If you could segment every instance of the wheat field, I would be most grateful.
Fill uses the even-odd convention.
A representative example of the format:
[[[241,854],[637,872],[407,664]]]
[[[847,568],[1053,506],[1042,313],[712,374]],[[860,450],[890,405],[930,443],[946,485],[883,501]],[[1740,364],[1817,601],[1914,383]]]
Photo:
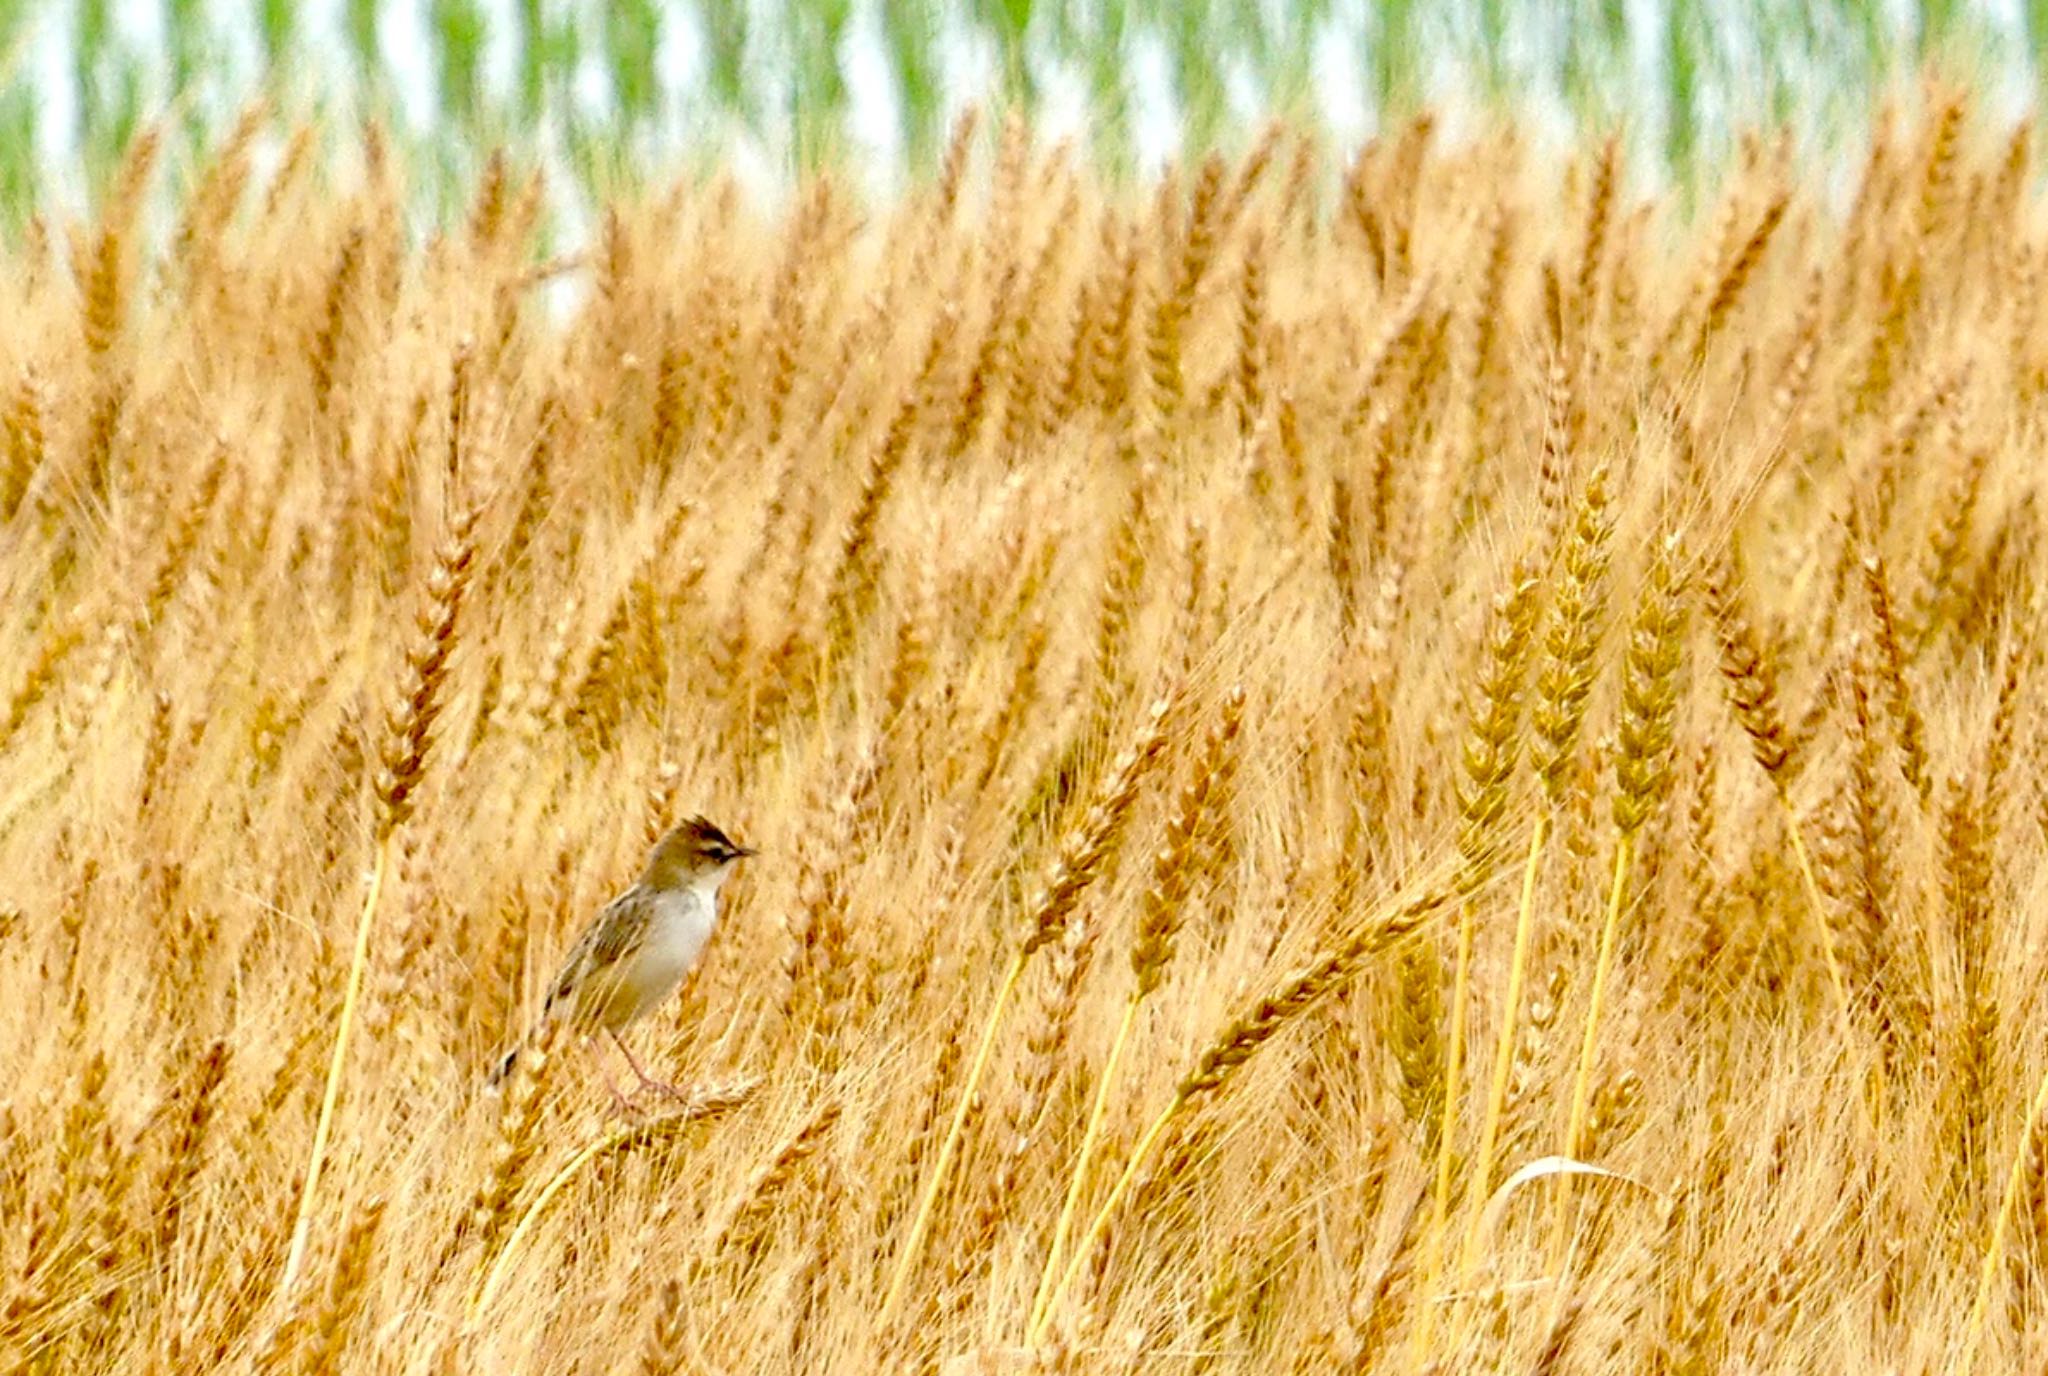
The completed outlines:
[[[543,256],[544,185],[494,159],[457,222],[410,228],[404,172],[373,131],[333,159],[309,125],[260,178],[256,114],[216,146],[164,221],[157,138],[145,132],[90,222],[33,221],[0,275],[0,1354],[21,1371],[1061,1371],[1970,1372],[2048,1364],[2044,728],[2040,460],[2048,379],[2032,125],[2000,129],[1937,83],[1885,111],[1844,205],[1786,141],[1753,137],[1691,212],[1628,186],[1618,139],[1589,141],[1563,166],[1498,133],[1452,141],[1425,116],[1345,158],[1289,126],[1140,186],[1106,184],[1018,124],[961,123],[938,174],[893,205],[865,205],[826,173],[764,207],[718,176],[619,196],[586,253]],[[684,1094],[612,1104],[615,1051],[555,1037],[498,1092],[482,1085],[574,934],[668,824],[697,811],[757,848],[685,993],[628,1037]]]

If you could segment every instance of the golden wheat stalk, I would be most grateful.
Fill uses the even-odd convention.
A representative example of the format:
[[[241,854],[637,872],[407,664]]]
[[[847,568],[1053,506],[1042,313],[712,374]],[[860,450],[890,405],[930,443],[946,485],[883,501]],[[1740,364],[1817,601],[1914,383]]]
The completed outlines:
[[[1256,1052],[1321,999],[1349,981],[1370,957],[1420,930],[1430,916],[1468,887],[1469,879],[1462,874],[1455,883],[1435,883],[1409,899],[1384,910],[1227,1024],[1176,1086],[1172,1096],[1139,1137],[1119,1175],[1027,1331],[1027,1346],[1042,1344],[1065,1296],[1106,1235],[1122,1202],[1166,1131],[1196,1102],[1215,1095]]]
[[[1546,805],[1532,823],[1493,1065],[1467,1197],[1469,1219],[1459,1266],[1461,1276],[1469,1273],[1476,1260],[1495,1150],[1511,1074],[1529,950],[1533,936],[1535,888],[1551,821],[1565,806],[1567,774],[1573,763],[1592,687],[1612,524],[1608,508],[1607,471],[1603,464],[1589,473],[1565,547],[1543,667],[1537,677],[1537,702],[1531,714],[1536,740],[1533,763],[1544,790]],[[1611,176],[1611,143],[1601,165],[1603,175]],[[1589,239],[1588,255],[1597,256],[1598,238]]]
[[[1476,1262],[1483,1229],[1484,1207],[1491,1185],[1491,1169],[1514,1059],[1516,1016],[1522,1002],[1528,952],[1533,928],[1534,896],[1543,850],[1548,834],[1548,814],[1539,814],[1531,826],[1531,838],[1524,866],[1508,976],[1502,1004],[1502,1027],[1497,1040],[1478,1146],[1466,1195],[1469,1217],[1458,1269],[1459,1276],[1468,1276]]]
[[[1985,1250],[1975,1294],[1965,1327],[1963,1348],[1956,1367],[1957,1376],[1972,1376],[1984,1325],[2002,1268],[2005,1242],[2032,1157],[2029,1145],[2040,1131],[2044,1113],[2048,1113],[2048,1071],[2038,1083],[2020,1126],[2020,1137],[2014,1147],[2014,1155]]]
[[[1608,894],[1574,1077],[1562,1154],[1568,1160],[1578,1160],[1590,1100],[1600,1024],[1616,954],[1624,896],[1639,833],[1666,792],[1670,774],[1684,625],[1682,541],[1674,532],[1655,549],[1625,654],[1621,745],[1616,765],[1618,790],[1612,809],[1618,833]],[[1568,1193],[1560,1187],[1551,1250],[1553,1264],[1561,1263],[1569,1233]]]
[[[390,718],[384,769],[377,782],[379,813],[375,858],[357,922],[342,1007],[337,1020],[322,1099],[280,1287],[287,1294],[293,1289],[305,1260],[315,1206],[368,963],[376,915],[394,853],[394,837],[412,813],[414,795],[424,774],[435,721],[444,702],[444,682],[454,644],[458,614],[469,579],[474,554],[477,511],[473,507],[455,518],[428,581],[418,623],[419,639],[407,651],[407,691]]]
[[[938,1199],[945,1185],[1008,1003],[1032,956],[1062,934],[1085,890],[1096,880],[1126,827],[1142,782],[1166,744],[1164,726],[1173,698],[1155,702],[1136,741],[1115,762],[1102,791],[1062,849],[1040,892],[1025,939],[1008,963],[928,1181],[897,1259],[877,1317],[878,1326],[886,1328],[895,1314],[930,1227]]]
[[[1126,1000],[1102,1070],[1027,1321],[1034,1326],[1043,1315],[1075,1217],[1125,1049],[1144,1001],[1159,986],[1171,958],[1192,874],[1194,844],[1217,783],[1226,774],[1228,753],[1241,725],[1246,693],[1240,685],[1226,695],[1221,714],[1209,731],[1202,756],[1182,791],[1166,842],[1156,857],[1153,885],[1146,894],[1139,937],[1130,956],[1136,982]]]
[[[627,1124],[585,1144],[557,1169],[525,1209],[484,1273],[467,1309],[467,1326],[474,1329],[486,1315],[532,1231],[554,1198],[593,1160],[635,1151],[668,1140],[691,1125],[729,1113],[749,1100],[760,1081],[742,1080],[731,1083],[697,1087],[683,1105],[647,1121]]]
[[[1710,608],[1720,633],[1723,675],[1740,725],[1749,737],[1754,758],[1768,778],[1796,860],[1845,1050],[1854,1045],[1854,1023],[1828,917],[1791,796],[1791,774],[1797,762],[1793,743],[1777,704],[1776,676],[1735,585],[1738,574],[1731,554],[1717,566],[1707,588]]]
[[[1517,564],[1509,587],[1495,598],[1478,686],[1470,707],[1459,784],[1461,823],[1458,839],[1467,884],[1475,889],[1490,869],[1499,849],[1499,829],[1508,809],[1515,764],[1519,755],[1524,681],[1537,610],[1539,582],[1531,563]],[[1430,1222],[1425,1240],[1422,1282],[1425,1293],[1434,1292],[1443,1260],[1443,1240],[1449,1217],[1458,1114],[1463,1097],[1465,1047],[1478,914],[1477,904],[1469,895],[1461,906],[1445,1054]],[[1434,1313],[1426,1308],[1412,1333],[1412,1351],[1418,1356],[1428,1348]]]

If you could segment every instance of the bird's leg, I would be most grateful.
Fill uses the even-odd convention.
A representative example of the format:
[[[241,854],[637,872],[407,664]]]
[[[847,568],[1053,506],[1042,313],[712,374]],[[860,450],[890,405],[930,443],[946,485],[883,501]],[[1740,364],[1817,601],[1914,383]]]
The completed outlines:
[[[591,1059],[596,1063],[615,1106],[622,1116],[631,1116],[638,1112],[633,1100],[621,1091],[609,1067],[606,1065],[599,1049],[592,1043],[590,1047]]]
[[[674,1085],[650,1076],[645,1070],[615,1029],[607,1031],[644,1088],[649,1088],[672,1098],[684,1099],[689,1097],[686,1092]]]

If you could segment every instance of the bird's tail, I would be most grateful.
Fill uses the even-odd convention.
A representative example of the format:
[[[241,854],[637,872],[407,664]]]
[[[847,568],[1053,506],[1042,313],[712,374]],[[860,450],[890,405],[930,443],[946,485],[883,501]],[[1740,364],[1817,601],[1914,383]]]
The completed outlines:
[[[514,1070],[526,1048],[546,1033],[552,1020],[545,1014],[493,1065],[487,1076],[487,1085],[494,1089],[502,1085]]]

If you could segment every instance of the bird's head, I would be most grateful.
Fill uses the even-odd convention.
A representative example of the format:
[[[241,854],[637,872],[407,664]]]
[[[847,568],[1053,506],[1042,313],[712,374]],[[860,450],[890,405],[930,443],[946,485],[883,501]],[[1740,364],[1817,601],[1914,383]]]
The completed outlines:
[[[658,840],[648,858],[641,882],[654,889],[674,889],[694,886],[722,878],[737,861],[756,853],[753,849],[734,842],[720,828],[701,816],[693,816],[670,830]]]

